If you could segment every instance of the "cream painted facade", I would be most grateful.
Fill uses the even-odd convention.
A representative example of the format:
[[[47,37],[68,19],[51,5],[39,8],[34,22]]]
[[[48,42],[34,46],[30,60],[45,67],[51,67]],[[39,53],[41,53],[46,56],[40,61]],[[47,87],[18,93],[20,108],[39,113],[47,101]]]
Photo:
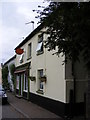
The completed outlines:
[[[74,75],[76,76],[73,76],[72,71],[72,62],[70,61],[66,62],[68,63],[63,65],[62,64],[65,59],[65,56],[61,57],[63,56],[59,55],[61,56],[51,55],[56,52],[55,50],[51,51],[48,51],[48,49],[44,47],[43,46],[43,51],[42,53],[37,55],[37,46],[39,47],[41,47],[41,43],[39,45],[38,41],[38,38],[41,34],[43,31],[43,45],[47,38],[47,34],[44,33],[45,29],[45,28],[38,30],[38,28],[35,29],[27,38],[18,45],[15,49],[20,48],[24,50],[24,53],[21,55],[17,55],[16,53],[15,67],[16,65],[16,76],[18,75],[20,75],[21,73],[20,81],[18,85],[18,89],[20,88],[19,92],[16,92],[20,95],[28,96],[28,99],[33,99],[35,101],[40,103],[40,99],[43,103],[43,98],[44,98],[44,101],[46,100],[46,106],[49,103],[51,106],[55,106],[52,108],[54,109],[55,107],[55,111],[61,111],[60,115],[61,114],[68,114],[69,112],[72,113],[72,108],[70,105],[76,104],[78,106],[74,107],[76,113],[81,110],[81,114],[84,108],[85,97],[87,85],[87,73],[83,65],[82,59],[80,63],[78,62],[74,63]],[[27,81],[28,79],[27,85],[28,83],[28,88],[25,92],[24,87],[24,86],[26,78],[24,77],[26,74],[25,69],[26,71],[26,67],[24,67],[28,64],[29,64],[28,71],[29,72],[28,74]],[[43,89],[40,88],[40,83],[39,74],[42,74],[42,70],[43,72],[43,76],[46,76],[47,80],[43,82]],[[36,79],[33,81],[31,81],[30,77],[32,76]],[[30,54],[31,56],[29,57],[29,50],[32,52]],[[20,62],[20,61],[22,57],[24,61]],[[50,103],[50,101],[51,99],[52,101],[52,103]],[[29,49],[29,46],[32,47]],[[56,108],[56,105],[57,105],[58,108]],[[16,81],[17,81],[17,77],[16,77]],[[39,97],[39,98],[37,97],[38,95]],[[54,103],[55,105],[52,104]],[[48,106],[49,107],[50,109],[50,106]],[[20,86],[21,84],[21,88]],[[49,102],[47,100],[48,99]],[[75,98],[75,102],[74,100]],[[67,107],[67,111],[66,109]]]
[[[23,56],[24,54],[23,62],[24,63],[20,64],[19,60],[20,60],[21,55],[16,55],[16,62],[15,66],[17,67],[21,65],[25,64],[28,62],[32,63],[31,64],[31,68],[29,72],[30,72],[29,74],[30,76],[34,76],[36,77],[36,81],[31,81],[30,79],[30,87],[29,91],[32,93],[36,94],[53,99],[58,101],[65,102],[66,102],[66,90],[65,73],[65,65],[62,65],[62,61],[64,60],[64,57],[58,57],[55,55],[51,55],[56,51],[49,52],[45,47],[44,49],[44,53],[39,55],[37,55],[36,48],[37,50],[38,40],[38,35],[41,33],[38,33],[32,37],[28,42],[24,44],[21,48],[25,50],[24,51]],[[43,69],[43,75],[46,75],[47,79],[47,81],[42,83],[44,84],[43,92],[43,95],[36,92],[39,89],[38,80],[39,82],[38,77],[38,70],[40,70]],[[32,48],[31,59],[27,60],[28,58],[28,46],[31,42]],[[47,37],[46,33],[45,35],[44,33],[43,41],[45,41]],[[43,28],[41,31],[45,31]]]

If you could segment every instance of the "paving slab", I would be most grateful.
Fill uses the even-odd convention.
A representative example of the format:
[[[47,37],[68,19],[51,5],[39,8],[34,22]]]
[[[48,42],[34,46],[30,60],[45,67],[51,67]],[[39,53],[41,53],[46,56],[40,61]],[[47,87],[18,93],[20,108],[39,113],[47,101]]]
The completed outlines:
[[[9,104],[13,106],[18,112],[22,113],[25,117],[26,118],[53,118],[57,120],[57,119],[62,120],[63,120],[61,117],[43,108],[29,101],[22,98],[18,98],[14,96],[16,95],[12,94],[14,93],[8,92],[7,91],[8,99]]]
[[[26,119],[35,120],[46,120],[44,119],[49,120],[86,120],[84,116],[76,116],[70,119],[71,118],[63,118],[51,112],[50,111],[43,108],[39,106],[38,105],[31,102],[20,97],[21,98],[16,97],[12,92],[7,92],[8,97],[8,101],[10,105],[12,105],[13,108],[25,116]]]

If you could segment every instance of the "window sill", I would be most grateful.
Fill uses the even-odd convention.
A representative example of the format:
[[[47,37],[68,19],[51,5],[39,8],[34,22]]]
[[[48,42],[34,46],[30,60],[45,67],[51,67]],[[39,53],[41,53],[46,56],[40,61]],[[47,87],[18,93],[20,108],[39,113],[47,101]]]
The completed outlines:
[[[24,62],[22,61],[18,62],[21,64]]]
[[[28,78],[32,81],[36,81],[36,77],[34,76],[28,76]]]
[[[27,90],[23,90],[23,92],[29,92]]]
[[[42,52],[37,52],[37,56],[40,55],[44,53],[44,51],[40,51]]]
[[[42,90],[38,89],[40,90],[35,91],[40,94],[44,94],[43,90]]]
[[[29,58],[26,59],[29,60],[33,57],[29,57]]]
[[[15,88],[18,90],[19,90],[19,88]]]

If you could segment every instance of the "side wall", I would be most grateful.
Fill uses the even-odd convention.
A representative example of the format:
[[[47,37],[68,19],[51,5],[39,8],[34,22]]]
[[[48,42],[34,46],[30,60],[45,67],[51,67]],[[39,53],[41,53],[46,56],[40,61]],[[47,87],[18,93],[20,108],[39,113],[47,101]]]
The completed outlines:
[[[67,103],[74,101],[73,102],[75,101],[75,107],[74,107],[76,115],[79,111],[80,111],[85,114],[86,105],[85,101],[86,103],[86,98],[87,82],[87,71],[84,65],[84,62],[81,56],[81,54],[79,58],[81,60],[74,63],[74,76],[72,75],[72,62],[70,61],[69,60],[67,65],[66,63],[65,69],[66,67],[65,71],[66,85],[66,95],[67,93],[66,98]],[[71,69],[67,69],[70,68],[71,68]]]

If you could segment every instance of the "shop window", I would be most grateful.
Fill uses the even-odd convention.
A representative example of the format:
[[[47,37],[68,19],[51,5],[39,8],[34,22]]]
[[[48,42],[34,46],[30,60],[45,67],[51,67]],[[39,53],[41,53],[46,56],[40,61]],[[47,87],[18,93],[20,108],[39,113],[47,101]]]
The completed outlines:
[[[19,81],[20,77],[19,74],[17,74],[16,79],[16,89],[19,89]]]
[[[24,73],[24,91],[28,91],[28,80],[26,75]]]

